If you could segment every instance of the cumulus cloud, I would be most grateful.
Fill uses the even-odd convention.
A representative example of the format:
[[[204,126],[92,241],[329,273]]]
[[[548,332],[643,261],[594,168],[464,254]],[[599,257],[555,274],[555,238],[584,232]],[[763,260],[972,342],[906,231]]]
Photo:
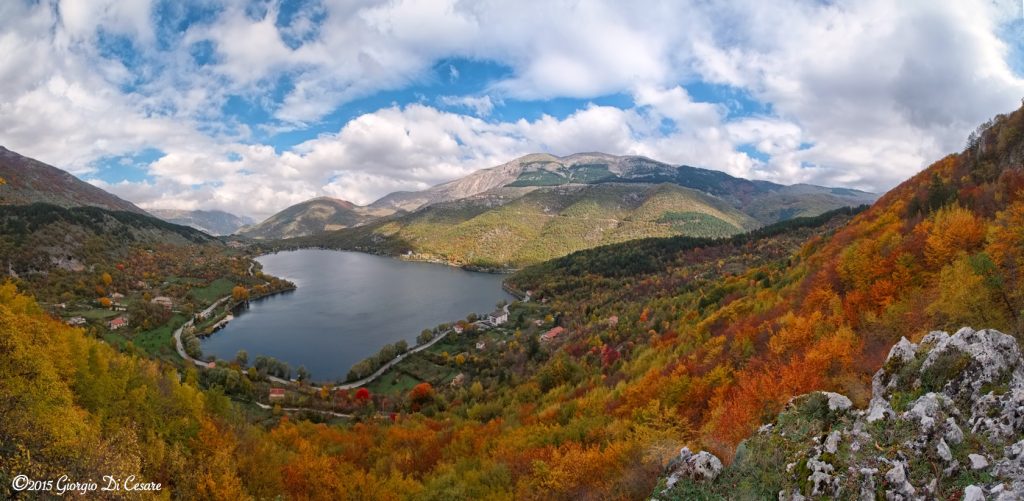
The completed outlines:
[[[67,0],[52,3],[0,2],[0,139],[5,146],[88,177],[100,159],[154,148],[164,154],[147,166],[145,182],[96,183],[146,207],[217,208],[261,217],[309,197],[326,194],[364,203],[396,189],[420,189],[531,152],[605,151],[715,168],[736,175],[788,183],[805,182],[886,190],[943,154],[960,148],[968,131],[992,115],[1013,109],[1024,94],[1024,82],[1009,59],[1020,51],[998,35],[1021,29],[1019,4],[1011,0],[794,2],[747,0],[726,3],[697,1],[581,2],[459,2],[455,0],[308,2],[292,13],[275,1],[249,4],[240,0],[175,4],[174,9],[204,11],[181,34],[158,22],[179,26],[186,15],[161,12],[149,1]],[[418,104],[399,103],[365,111],[345,123],[323,124],[340,106],[382,91],[399,90],[433,78],[462,86],[473,77],[447,61],[458,59],[492,62],[508,70],[470,94],[441,93]],[[630,97],[633,105],[621,107],[584,104],[571,113],[521,119],[504,112],[520,101],[577,98],[585,102],[614,94]],[[223,110],[232,97],[256,103],[265,117],[252,122],[226,116]],[[308,139],[286,148],[262,143],[255,131],[289,130]],[[754,105],[693,91],[694,84],[725,89]],[[109,36],[121,37],[130,49],[110,50]]]

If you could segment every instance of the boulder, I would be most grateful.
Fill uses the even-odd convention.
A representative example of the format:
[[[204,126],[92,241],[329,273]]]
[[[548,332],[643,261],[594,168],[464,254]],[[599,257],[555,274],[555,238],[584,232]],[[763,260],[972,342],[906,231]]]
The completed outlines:
[[[984,501],[985,499],[984,492],[982,488],[976,485],[972,485],[965,488],[963,496],[962,501]]]
[[[987,468],[989,464],[988,460],[982,455],[978,454],[969,454],[968,457],[971,465],[971,469],[976,470]]]
[[[722,462],[714,455],[704,450],[694,454],[687,448],[683,447],[679,455],[670,462],[667,468],[668,476],[666,483],[667,488],[671,489],[680,479],[687,479],[698,482],[708,482],[714,480],[720,473],[723,467]]]

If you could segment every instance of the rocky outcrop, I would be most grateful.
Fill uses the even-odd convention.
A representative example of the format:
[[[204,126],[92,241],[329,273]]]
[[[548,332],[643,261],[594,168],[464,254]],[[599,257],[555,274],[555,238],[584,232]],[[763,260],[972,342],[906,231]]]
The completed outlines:
[[[672,460],[667,468],[668,474],[666,484],[669,489],[682,478],[698,482],[712,481],[718,476],[723,467],[721,461],[713,454],[703,451],[694,454],[688,448],[684,448],[680,451],[680,455]]]
[[[874,500],[975,499],[1006,500],[1024,498],[1024,366],[1015,338],[997,331],[964,328],[953,334],[932,331],[916,344],[904,339],[893,346],[883,367],[872,378],[872,396],[868,409],[856,410],[842,394],[818,392],[793,398],[773,424],[766,425],[739,447],[734,463],[713,478],[678,474],[678,468],[667,472],[654,494],[660,499],[684,499],[698,497],[777,497],[780,501],[818,498]]]

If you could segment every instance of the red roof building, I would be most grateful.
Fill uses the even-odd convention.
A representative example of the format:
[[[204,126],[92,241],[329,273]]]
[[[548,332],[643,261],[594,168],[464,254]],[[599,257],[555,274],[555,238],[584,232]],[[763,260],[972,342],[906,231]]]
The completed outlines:
[[[279,400],[285,397],[285,388],[270,388],[268,398],[271,400]]]
[[[108,322],[108,328],[111,330],[117,330],[121,328],[126,327],[128,323],[127,319],[123,316],[118,316]]]
[[[565,333],[565,329],[560,326],[556,326],[545,333],[541,337],[542,341],[551,341],[555,339],[559,336]]]

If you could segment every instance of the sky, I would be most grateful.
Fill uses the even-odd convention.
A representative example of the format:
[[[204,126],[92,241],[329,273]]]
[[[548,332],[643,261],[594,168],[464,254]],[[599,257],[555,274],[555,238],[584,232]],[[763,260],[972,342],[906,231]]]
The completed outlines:
[[[295,203],[326,194],[364,205],[392,191],[423,189],[536,151],[562,155],[587,151],[646,156],[664,162],[717,169],[739,177],[885,191],[946,154],[963,149],[967,135],[984,120],[1020,107],[1024,93],[1024,14],[1021,0],[695,1],[533,0],[258,1],[224,0],[4,0],[0,6],[0,145],[69,171],[144,208],[217,209],[260,219]]]

